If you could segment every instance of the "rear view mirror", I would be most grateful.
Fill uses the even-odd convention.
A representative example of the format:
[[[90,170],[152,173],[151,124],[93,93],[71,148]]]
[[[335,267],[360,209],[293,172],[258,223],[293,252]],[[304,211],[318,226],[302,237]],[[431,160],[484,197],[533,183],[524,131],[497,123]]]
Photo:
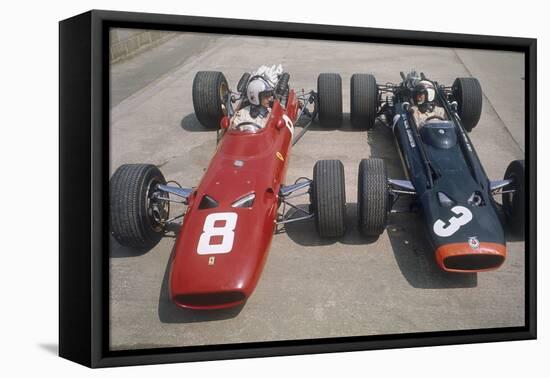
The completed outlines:
[[[220,125],[221,129],[226,130],[228,129],[230,125],[230,121],[229,117],[225,116],[221,118]]]

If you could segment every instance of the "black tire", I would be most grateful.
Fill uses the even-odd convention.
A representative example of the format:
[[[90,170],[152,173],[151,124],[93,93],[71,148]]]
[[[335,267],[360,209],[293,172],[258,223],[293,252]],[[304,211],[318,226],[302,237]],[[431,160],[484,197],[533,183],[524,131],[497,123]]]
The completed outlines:
[[[230,95],[228,83],[223,73],[216,71],[201,71],[196,74],[193,82],[192,95],[194,110],[197,118],[204,127],[211,129],[216,129],[220,127],[220,122],[223,116],[227,114],[226,103],[227,105],[227,96]]]
[[[358,183],[358,223],[360,232],[366,236],[373,237],[377,237],[382,234],[386,226],[388,214],[390,210],[390,201],[387,183],[388,182],[385,162],[381,159],[362,159],[359,166]]]
[[[280,77],[277,84],[274,93],[275,91],[275,98],[278,98],[285,107],[287,102],[289,91],[289,84],[290,74],[286,72],[284,72]]]
[[[480,118],[482,109],[482,90],[479,81],[475,78],[457,78],[454,82],[452,88],[452,93],[454,98],[458,103],[458,115],[460,116],[463,127],[469,132],[476,126]]]
[[[369,131],[375,125],[378,103],[378,89],[375,77],[370,74],[353,74],[351,78],[350,87],[350,117],[352,125],[357,128],[365,128]]]
[[[510,179],[514,181],[511,184],[503,188],[503,191],[512,190],[516,191],[513,193],[504,193],[502,198],[503,206],[509,228],[516,236],[523,237],[525,236],[525,200],[526,196],[525,189],[525,160],[515,160],[510,163],[505,172],[504,179]]]
[[[322,126],[327,127],[338,127],[341,125],[343,116],[342,109],[342,83],[341,76],[336,73],[321,73],[318,77],[317,87],[318,91],[317,92],[318,96],[317,101],[319,120]]]
[[[321,160],[315,163],[313,172],[312,197],[312,203],[315,214],[316,224],[318,232],[321,237],[339,237],[345,234],[345,218],[346,210],[345,187],[344,167],[341,161],[337,160]]]
[[[239,93],[244,94],[246,91],[247,85],[251,75],[250,73],[246,72],[247,73],[243,73],[237,85],[237,90]]]
[[[121,245],[141,249],[151,248],[158,243],[164,233],[163,225],[155,221],[151,212],[150,199],[157,184],[166,184],[165,178],[156,166],[148,164],[127,164],[118,168],[110,179],[110,218],[111,234]],[[169,211],[168,202],[164,201],[162,203],[166,217]]]

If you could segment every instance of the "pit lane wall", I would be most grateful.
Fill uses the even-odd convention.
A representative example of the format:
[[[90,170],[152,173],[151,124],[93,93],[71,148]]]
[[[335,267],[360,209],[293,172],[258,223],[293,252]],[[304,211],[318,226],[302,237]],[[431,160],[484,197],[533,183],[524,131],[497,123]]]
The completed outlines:
[[[113,64],[132,57],[153,47],[161,44],[177,35],[177,33],[173,32],[160,31],[152,30],[130,29],[122,29],[119,28],[110,30],[110,63]]]

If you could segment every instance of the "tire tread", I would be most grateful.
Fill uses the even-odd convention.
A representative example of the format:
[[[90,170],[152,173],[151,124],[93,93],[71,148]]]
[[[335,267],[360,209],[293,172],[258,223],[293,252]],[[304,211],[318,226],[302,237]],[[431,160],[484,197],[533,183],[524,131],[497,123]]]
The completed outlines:
[[[523,237],[525,236],[525,172],[525,160],[514,160],[508,165],[503,179],[509,179],[515,177],[520,182],[519,186],[516,181],[515,185],[503,188],[504,191],[511,189],[515,189],[517,192],[513,200],[511,195],[507,193],[503,194],[503,206],[507,221],[510,229],[516,236]]]
[[[313,184],[313,199],[317,229],[321,237],[341,237],[345,232],[345,220],[346,210],[345,187],[344,167],[341,161],[337,160],[320,160],[315,164],[313,175],[314,179]]]
[[[463,126],[467,132],[471,132],[477,125],[481,116],[482,106],[482,90],[479,81],[475,78],[457,78],[454,82],[452,87],[453,93],[453,97],[458,101],[458,112]]]
[[[145,200],[147,192],[146,186],[150,179],[154,177],[159,177],[160,181],[165,183],[164,178],[156,166],[148,164],[125,164],[118,168],[113,175],[110,181],[110,208],[111,232],[113,236],[121,245],[136,248],[144,248],[151,247],[159,241],[162,233],[154,231],[151,227],[149,222]]]
[[[342,84],[342,80],[340,75],[336,73],[321,73],[318,77],[317,85],[318,89],[318,108],[319,120],[322,126],[340,126],[343,118]]]
[[[375,125],[378,103],[378,89],[375,77],[370,74],[356,74],[358,73],[352,75],[350,82],[350,119],[353,126],[357,128],[361,128],[363,127],[369,130]]]
[[[358,184],[358,211],[359,229],[364,236],[379,236],[384,230],[386,226],[389,209],[389,197],[387,185],[387,173],[385,164],[382,159],[373,158],[361,160],[359,167]]]
[[[224,83],[228,89],[227,81],[222,72],[216,71],[198,71],[194,78],[192,89],[192,97],[195,114],[200,123],[205,127],[211,129],[215,129],[219,127],[221,119],[224,115],[222,108],[223,103],[219,96],[219,88]]]

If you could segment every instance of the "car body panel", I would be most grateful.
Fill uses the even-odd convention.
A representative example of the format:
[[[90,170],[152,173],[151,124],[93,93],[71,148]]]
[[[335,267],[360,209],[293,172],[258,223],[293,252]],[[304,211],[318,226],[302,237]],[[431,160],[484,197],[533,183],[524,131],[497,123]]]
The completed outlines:
[[[235,306],[244,302],[253,292],[262,271],[273,236],[279,202],[279,190],[284,181],[288,164],[294,124],[298,113],[297,99],[294,92],[290,91],[286,109],[277,101],[275,101],[264,129],[256,133],[245,133],[234,130],[226,131],[199,185],[189,199],[188,207],[183,224],[177,238],[171,263],[170,282],[170,297],[177,306],[195,309],[216,309]],[[256,195],[251,207],[234,207],[235,202],[252,194]]]
[[[408,111],[408,103],[403,101],[395,104],[392,129],[407,175],[414,187],[429,240],[435,252],[438,265],[446,271],[459,272],[475,272],[496,269],[504,262],[506,256],[505,237],[497,206],[489,190],[490,184],[469,138],[464,131],[456,114],[452,112],[439,93],[441,103],[445,108],[450,119],[442,122],[427,123],[419,129],[414,127],[412,116]],[[436,172],[435,176],[428,177],[428,172]],[[430,167],[428,171],[426,164]]]

